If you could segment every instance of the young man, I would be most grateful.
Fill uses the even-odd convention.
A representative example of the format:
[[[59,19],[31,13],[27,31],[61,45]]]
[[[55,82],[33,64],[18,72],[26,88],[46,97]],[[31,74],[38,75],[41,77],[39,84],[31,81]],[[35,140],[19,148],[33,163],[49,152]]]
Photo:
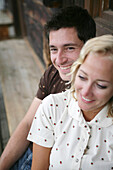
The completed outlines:
[[[31,160],[30,162],[29,159],[32,160],[32,156],[31,151],[29,147],[30,142],[26,139],[34,116],[37,109],[41,102],[41,100],[51,93],[57,93],[63,91],[67,88],[66,82],[70,81],[69,80],[69,78],[66,74],[70,72],[70,68],[73,63],[78,57],[81,49],[84,43],[89,39],[95,37],[96,31],[96,26],[94,21],[90,15],[88,14],[87,10],[83,9],[82,8],[77,6],[72,6],[74,7],[68,7],[64,9],[62,9],[59,13],[52,17],[50,21],[46,24],[45,28],[48,34],[50,53],[51,60],[53,64],[46,70],[43,76],[40,81],[39,88],[37,94],[32,103],[26,115],[19,125],[10,139],[1,157],[0,162],[0,169],[4,170],[9,169],[24,153],[24,155],[20,160],[19,162],[20,164],[16,164],[15,169],[30,169],[31,164]],[[30,163],[30,164],[26,165],[26,162]],[[18,167],[17,166],[21,164],[22,165]]]

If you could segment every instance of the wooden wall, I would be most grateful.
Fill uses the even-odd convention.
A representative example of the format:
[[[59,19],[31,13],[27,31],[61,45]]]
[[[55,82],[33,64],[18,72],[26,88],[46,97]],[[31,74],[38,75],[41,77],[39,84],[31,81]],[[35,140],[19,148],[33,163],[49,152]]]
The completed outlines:
[[[43,62],[44,62],[43,53],[43,27],[46,22],[52,15],[57,9],[56,7],[55,9],[44,6],[43,2],[40,0],[24,0],[23,6],[24,14],[24,20],[26,29],[27,37],[31,45],[35,51],[36,53],[42,61]]]

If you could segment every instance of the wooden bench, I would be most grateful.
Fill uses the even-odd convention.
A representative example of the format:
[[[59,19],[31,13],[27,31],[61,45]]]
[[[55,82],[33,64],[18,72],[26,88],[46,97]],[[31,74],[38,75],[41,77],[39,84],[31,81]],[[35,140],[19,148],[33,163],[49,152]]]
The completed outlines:
[[[44,67],[37,56],[36,55],[31,48],[29,44],[25,39],[21,39],[17,40],[14,39],[10,40],[0,41],[0,79],[2,90],[4,102],[6,113],[10,136],[13,133],[17,126],[24,116],[28,109],[35,95],[38,88],[38,84],[41,77],[44,71]]]

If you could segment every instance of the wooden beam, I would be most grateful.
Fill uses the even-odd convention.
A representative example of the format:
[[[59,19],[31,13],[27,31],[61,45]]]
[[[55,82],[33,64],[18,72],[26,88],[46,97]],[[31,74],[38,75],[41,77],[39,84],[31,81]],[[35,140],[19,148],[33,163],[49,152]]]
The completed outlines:
[[[84,7],[86,9],[87,9],[90,15],[93,16],[93,0],[85,0]]]
[[[26,32],[24,17],[22,6],[23,1],[17,0],[12,0],[11,3],[12,3],[12,7],[13,17],[15,30],[16,34],[18,37],[22,37],[26,35]]]
[[[108,10],[109,8],[109,0],[104,0],[104,5],[103,10]]]

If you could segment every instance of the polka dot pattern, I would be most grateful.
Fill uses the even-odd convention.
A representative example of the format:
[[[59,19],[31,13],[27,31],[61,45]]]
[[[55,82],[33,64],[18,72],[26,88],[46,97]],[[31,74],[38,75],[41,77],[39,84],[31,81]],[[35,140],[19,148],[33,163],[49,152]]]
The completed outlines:
[[[113,150],[111,146],[113,146],[113,131],[112,118],[107,118],[107,112],[103,111],[102,113],[98,115],[90,122],[86,122],[83,117],[82,113],[74,99],[69,102],[68,96],[64,95],[69,93],[67,92],[60,94],[56,95],[52,95],[44,100],[40,108],[34,117],[33,124],[29,133],[29,137],[30,141],[35,140],[36,143],[45,147],[53,147],[50,158],[50,169],[72,169],[85,170],[87,169],[96,170],[94,169],[101,170],[113,169]],[[105,169],[106,165],[109,168]],[[98,169],[97,167],[102,167]],[[108,160],[112,160],[111,162]]]

